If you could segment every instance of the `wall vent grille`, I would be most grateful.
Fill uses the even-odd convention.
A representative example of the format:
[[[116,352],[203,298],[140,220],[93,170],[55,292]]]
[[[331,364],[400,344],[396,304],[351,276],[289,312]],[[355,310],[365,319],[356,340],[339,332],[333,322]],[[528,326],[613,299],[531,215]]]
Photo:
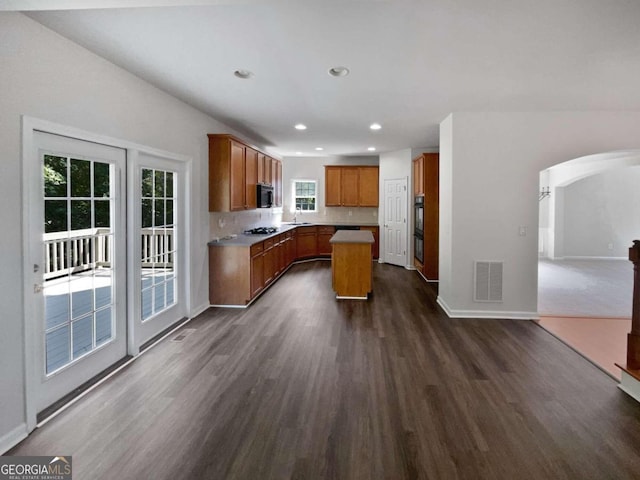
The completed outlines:
[[[479,302],[503,302],[503,262],[491,261],[476,261],[474,271],[475,275],[474,282],[474,301]]]

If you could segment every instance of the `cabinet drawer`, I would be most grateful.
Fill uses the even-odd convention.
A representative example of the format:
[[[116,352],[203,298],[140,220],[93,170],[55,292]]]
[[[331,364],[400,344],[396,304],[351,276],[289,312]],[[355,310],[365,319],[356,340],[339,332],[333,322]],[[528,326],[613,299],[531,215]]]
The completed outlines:
[[[264,250],[267,250],[273,247],[274,243],[274,238],[271,238],[264,241]]]
[[[331,234],[335,233],[335,227],[331,226],[322,226],[318,227],[318,233],[323,234]]]
[[[259,253],[263,252],[264,248],[264,243],[262,242],[255,244],[250,247],[250,255],[253,256],[254,256]]]
[[[307,234],[316,234],[317,232],[317,227],[313,226],[308,226],[306,227],[298,227],[297,232],[300,236],[301,233],[302,235]]]

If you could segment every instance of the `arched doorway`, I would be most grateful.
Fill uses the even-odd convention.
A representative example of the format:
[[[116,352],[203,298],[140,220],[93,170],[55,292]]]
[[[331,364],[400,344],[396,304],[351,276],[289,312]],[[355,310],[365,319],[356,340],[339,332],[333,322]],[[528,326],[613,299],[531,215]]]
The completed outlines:
[[[628,248],[634,238],[640,238],[640,164],[640,150],[596,154],[567,161],[540,172],[538,309],[541,325],[615,378],[619,378],[619,371],[613,363],[624,363],[626,351],[626,335],[630,329],[631,303],[633,272],[632,264],[627,260]]]

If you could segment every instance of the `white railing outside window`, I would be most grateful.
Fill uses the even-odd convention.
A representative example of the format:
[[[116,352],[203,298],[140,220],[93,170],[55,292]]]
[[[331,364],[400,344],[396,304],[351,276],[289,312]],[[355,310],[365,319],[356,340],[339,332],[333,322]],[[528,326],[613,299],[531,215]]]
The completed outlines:
[[[173,237],[173,228],[162,229],[144,228],[140,230],[142,243],[141,256],[142,261],[141,266],[144,268],[152,267],[161,268],[169,268],[173,267],[174,244]]]
[[[66,275],[70,273],[77,273],[103,267],[107,268],[111,267],[112,251],[112,241],[111,230],[104,228],[98,228],[63,232],[47,233],[43,235],[44,247],[44,281]],[[168,268],[173,267],[173,229],[155,229],[142,229],[142,266]]]

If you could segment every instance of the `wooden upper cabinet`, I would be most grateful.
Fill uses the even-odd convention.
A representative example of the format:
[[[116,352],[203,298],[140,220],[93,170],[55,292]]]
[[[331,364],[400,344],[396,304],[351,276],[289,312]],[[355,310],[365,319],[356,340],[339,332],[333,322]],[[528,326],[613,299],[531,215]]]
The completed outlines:
[[[341,195],[342,188],[341,185],[341,172],[342,167],[330,166],[325,166],[325,206],[342,206]]]
[[[280,199],[280,206],[282,199],[282,171],[281,162],[266,155],[247,145],[237,138],[227,134],[209,134],[209,212],[226,212],[257,208],[257,183],[266,183],[273,184],[275,197]],[[277,180],[278,186],[273,182]]]
[[[413,160],[413,190],[414,196],[423,195],[425,194],[424,185],[424,158],[425,157],[421,156]]]
[[[362,207],[377,207],[379,203],[379,168],[376,166],[365,166],[357,168],[359,172],[358,189],[358,204]]]
[[[275,206],[282,207],[283,203],[282,194],[283,190],[282,185],[282,162],[278,160],[276,163],[276,174],[275,178],[276,180],[274,184],[275,196],[274,194],[275,200]]]
[[[271,171],[270,169],[271,174],[271,178],[269,182],[275,188],[277,180],[277,160],[272,158],[271,159]]]
[[[265,155],[261,153],[258,152],[257,165],[257,175],[258,183],[265,183],[264,169]]]
[[[231,145],[230,168],[231,173],[230,178],[230,210],[233,211],[245,209],[245,174],[244,170],[245,166],[245,147],[242,145],[232,140]]]
[[[269,157],[265,155],[263,164],[264,166],[264,183],[269,184],[271,184],[272,180],[272,176],[271,169],[272,161],[271,157]]]
[[[341,184],[342,192],[341,194],[343,206],[359,206],[359,167],[343,167],[342,172]]]
[[[258,152],[249,147],[246,147],[245,152],[245,209],[253,209],[257,208],[257,194],[258,172]]]
[[[325,206],[378,207],[378,176],[379,168],[375,166],[325,166]]]

